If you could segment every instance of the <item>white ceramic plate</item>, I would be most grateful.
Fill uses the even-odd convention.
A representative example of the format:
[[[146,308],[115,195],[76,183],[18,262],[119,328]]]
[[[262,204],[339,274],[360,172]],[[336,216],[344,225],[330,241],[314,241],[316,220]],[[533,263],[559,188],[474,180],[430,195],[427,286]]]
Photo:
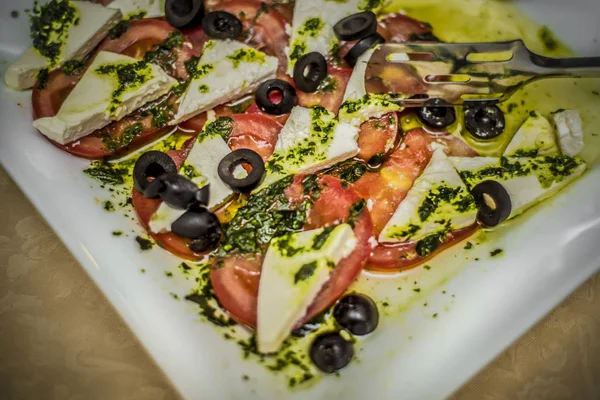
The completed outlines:
[[[409,399],[442,398],[450,394],[583,282],[600,267],[600,202],[600,168],[594,168],[581,179],[554,199],[549,206],[532,211],[522,223],[514,224],[494,245],[505,249],[505,256],[500,258],[482,257],[480,262],[471,262],[453,278],[400,313],[391,310],[379,330],[360,345],[359,360],[343,371],[340,377],[327,377],[306,390],[288,392],[287,380],[268,372],[251,360],[243,360],[238,346],[225,340],[208,324],[199,322],[193,305],[174,300],[169,292],[185,295],[192,284],[177,275],[171,279],[165,279],[164,271],[175,268],[180,262],[159,248],[142,254],[134,241],[136,224],[119,213],[106,213],[97,203],[108,195],[80,172],[88,163],[66,155],[51,145],[31,129],[29,94],[17,94],[1,85],[0,90],[0,161],[124,318],[184,397],[191,399],[262,398],[280,398],[288,395],[293,398],[367,398],[376,393],[379,398]],[[537,21],[550,25],[559,37],[581,54],[600,54],[598,15],[600,4],[594,0],[521,1],[521,7]],[[18,20],[10,17],[11,9],[24,10],[21,0],[4,0],[0,18],[0,74],[28,44],[28,29],[23,14]],[[380,286],[404,286],[408,292],[413,279],[420,279],[420,285],[436,286],[443,277],[429,279],[421,269],[401,276],[388,277]],[[433,269],[444,267],[448,255],[433,262]],[[110,234],[117,229],[131,234],[118,239]],[[360,284],[373,284],[374,280],[365,275]],[[598,120],[585,129],[597,129]],[[249,375],[248,382],[240,378]]]

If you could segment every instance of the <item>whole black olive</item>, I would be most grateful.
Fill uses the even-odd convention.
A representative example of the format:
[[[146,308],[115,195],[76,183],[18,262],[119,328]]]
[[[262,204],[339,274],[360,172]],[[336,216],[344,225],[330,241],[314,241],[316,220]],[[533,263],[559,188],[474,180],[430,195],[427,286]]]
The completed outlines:
[[[209,37],[217,39],[234,39],[240,36],[243,27],[241,21],[236,16],[225,11],[216,11],[207,13],[202,21],[202,26],[205,32]]]
[[[162,175],[158,179],[164,186],[160,192],[160,196],[165,203],[171,207],[177,209],[188,209],[196,200],[196,194],[198,190],[197,185],[187,178],[175,172]]]
[[[371,298],[361,294],[350,294],[342,298],[337,304],[334,309],[334,317],[340,326],[354,335],[360,336],[368,334],[374,331],[378,325],[379,317],[377,306]]]
[[[445,128],[453,124],[456,120],[456,114],[454,108],[448,105],[448,103],[444,100],[439,98],[435,98],[426,101],[423,107],[417,108],[417,116],[422,123],[430,127],[437,129]]]
[[[349,364],[354,355],[354,349],[352,343],[346,340],[337,332],[329,332],[317,336],[311,345],[309,352],[310,357],[314,364],[322,371],[328,373],[333,373],[343,368]]]
[[[502,223],[510,216],[512,208],[512,204],[510,196],[502,184],[496,181],[488,180],[478,184],[473,188],[471,192],[478,209],[477,219],[483,226],[490,227],[494,227]]]
[[[464,117],[465,119],[465,127],[469,133],[478,139],[484,139],[482,140],[492,139],[500,135],[505,130],[505,120],[504,115],[501,109],[494,105],[487,105],[489,106],[473,107],[465,107]]]
[[[190,246],[191,250],[199,253],[215,249],[219,242],[222,234],[221,224],[215,214],[204,208],[198,207],[193,207],[172,223],[171,228],[172,232],[181,237],[192,239]]]
[[[172,26],[179,29],[186,28],[192,28],[201,26],[204,15],[204,4],[203,0],[166,0],[165,7],[165,16],[168,23]]]
[[[150,198],[154,198],[158,196],[158,193],[162,185],[157,183],[153,184],[151,189],[149,188],[150,184],[155,181],[157,178],[166,173],[176,173],[177,167],[173,159],[168,154],[158,151],[152,151],[144,152],[137,160],[133,170],[133,177],[135,188],[146,197]],[[154,177],[154,181],[150,179]]]

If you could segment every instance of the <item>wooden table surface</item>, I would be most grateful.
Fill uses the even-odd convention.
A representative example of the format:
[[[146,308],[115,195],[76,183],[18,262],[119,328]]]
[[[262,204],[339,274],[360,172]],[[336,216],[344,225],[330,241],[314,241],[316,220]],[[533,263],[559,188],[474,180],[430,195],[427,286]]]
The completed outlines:
[[[118,315],[3,169],[0,166],[0,400],[103,400],[107,399],[156,400],[180,399],[173,387],[150,358]],[[572,399],[600,399],[600,278],[596,275],[455,394],[453,400]]]

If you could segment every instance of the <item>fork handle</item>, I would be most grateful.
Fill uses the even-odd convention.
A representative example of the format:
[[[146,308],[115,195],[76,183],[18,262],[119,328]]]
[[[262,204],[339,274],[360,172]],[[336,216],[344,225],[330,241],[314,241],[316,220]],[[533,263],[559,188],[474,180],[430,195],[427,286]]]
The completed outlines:
[[[542,75],[549,76],[588,77],[600,77],[600,57],[561,58],[551,58],[535,54],[531,54],[531,60],[538,68],[538,73]]]

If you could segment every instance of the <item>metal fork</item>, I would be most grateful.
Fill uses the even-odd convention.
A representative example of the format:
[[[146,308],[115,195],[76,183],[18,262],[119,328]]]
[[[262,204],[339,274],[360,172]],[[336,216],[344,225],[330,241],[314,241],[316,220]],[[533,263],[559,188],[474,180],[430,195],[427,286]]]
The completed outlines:
[[[384,44],[375,49],[367,65],[365,76],[365,88],[368,93],[388,94],[389,99],[407,107],[418,106],[431,99],[438,98],[445,100],[448,105],[466,105],[470,102],[493,104],[504,101],[522,86],[538,79],[560,77],[600,77],[600,57],[570,58],[549,58],[531,52],[521,40],[508,42],[486,43],[430,43]]]

